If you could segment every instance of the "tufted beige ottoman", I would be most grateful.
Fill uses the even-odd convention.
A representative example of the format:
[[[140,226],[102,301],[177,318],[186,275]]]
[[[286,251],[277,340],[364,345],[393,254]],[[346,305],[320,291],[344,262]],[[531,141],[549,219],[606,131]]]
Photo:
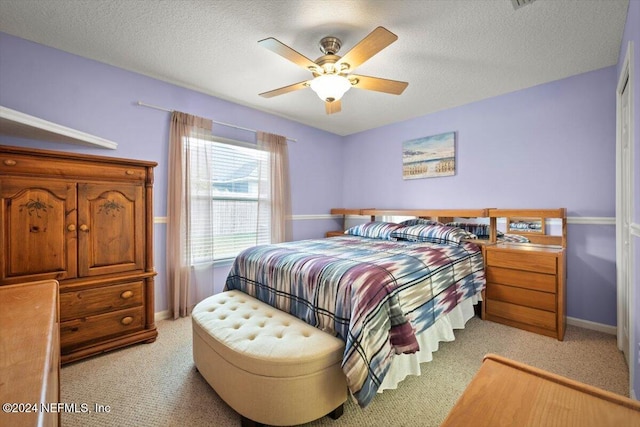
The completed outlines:
[[[197,304],[192,313],[194,362],[200,373],[224,401],[242,416],[242,425],[267,424],[277,426],[302,424],[329,414],[335,419],[342,414],[343,404],[347,398],[347,384],[341,365],[344,348],[343,341],[307,324],[291,315],[276,309],[241,292],[233,290],[214,295]]]

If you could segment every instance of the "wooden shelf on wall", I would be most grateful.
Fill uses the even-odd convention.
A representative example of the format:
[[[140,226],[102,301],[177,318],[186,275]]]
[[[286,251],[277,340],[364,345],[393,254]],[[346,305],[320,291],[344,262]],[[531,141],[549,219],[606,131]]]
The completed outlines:
[[[78,144],[110,149],[116,149],[118,144],[112,141],[83,132],[48,121],[14,110],[0,106],[0,135],[4,135],[35,140]]]

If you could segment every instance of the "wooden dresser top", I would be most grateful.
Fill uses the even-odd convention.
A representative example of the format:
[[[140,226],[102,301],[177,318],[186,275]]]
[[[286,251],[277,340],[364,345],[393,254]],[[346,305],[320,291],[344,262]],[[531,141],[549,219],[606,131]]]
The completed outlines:
[[[489,426],[578,426],[582,427],[623,426],[640,426],[640,402],[539,369],[495,355],[487,355],[480,369],[441,426],[447,427],[472,425],[476,427]]]
[[[58,327],[58,282],[54,280],[0,286],[0,403],[27,403],[31,405],[44,403],[48,386],[58,387],[58,384],[47,384],[51,372],[58,371],[58,357],[52,357],[51,351],[59,351],[59,345],[57,341]],[[43,415],[38,407],[36,412],[22,410],[18,413],[10,413],[0,412],[0,425],[15,425],[18,420],[21,425],[39,425]]]

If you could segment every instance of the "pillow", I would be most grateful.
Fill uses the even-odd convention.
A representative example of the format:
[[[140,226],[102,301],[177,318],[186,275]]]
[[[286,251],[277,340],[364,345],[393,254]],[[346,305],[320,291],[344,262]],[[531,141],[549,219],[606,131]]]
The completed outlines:
[[[390,237],[405,240],[436,243],[437,244],[460,244],[463,238],[475,238],[476,236],[460,228],[441,225],[415,225],[402,228],[391,233]]]
[[[375,221],[357,225],[350,228],[345,231],[345,234],[376,239],[392,240],[391,235],[392,232],[403,227],[401,224]]]
[[[406,226],[421,225],[443,225],[440,222],[433,220],[421,218],[412,218],[414,219],[410,219],[400,222],[400,225]]]
[[[490,234],[490,225],[488,224],[464,223],[460,222],[449,222],[444,225],[461,228],[468,232],[473,234],[479,238],[484,239],[489,238]],[[496,229],[496,236],[499,238],[505,234],[501,231]],[[522,236],[517,236],[521,238],[526,239],[526,238]]]
[[[490,226],[487,224],[472,223],[456,222],[450,222],[445,224],[446,226],[457,227],[475,235],[480,238],[488,238],[490,233]]]

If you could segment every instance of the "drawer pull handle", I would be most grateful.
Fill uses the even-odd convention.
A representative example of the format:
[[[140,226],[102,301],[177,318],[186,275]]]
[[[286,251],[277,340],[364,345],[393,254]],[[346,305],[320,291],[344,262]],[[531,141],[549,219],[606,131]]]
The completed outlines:
[[[69,226],[68,224],[67,230],[72,232],[76,230],[76,228],[75,224],[70,224]]]
[[[129,290],[122,292],[120,296],[123,299],[127,299],[132,297],[133,295],[133,291]]]
[[[132,170],[126,170],[125,174],[128,175],[133,175],[134,173],[134,171]]]
[[[5,159],[3,163],[7,166],[14,166],[18,163],[14,160],[10,159]]]
[[[133,317],[129,316],[128,316],[121,319],[121,324],[124,325],[128,325],[132,323],[133,321]]]
[[[88,232],[89,231],[89,227],[85,224],[81,224],[83,225],[80,225],[80,230],[84,232]]]

